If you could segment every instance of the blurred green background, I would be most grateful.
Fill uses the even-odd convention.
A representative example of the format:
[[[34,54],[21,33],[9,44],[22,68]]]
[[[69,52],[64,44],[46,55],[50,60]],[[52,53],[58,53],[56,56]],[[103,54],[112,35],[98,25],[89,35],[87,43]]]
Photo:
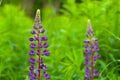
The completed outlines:
[[[48,66],[48,72],[51,76],[51,80],[83,80],[85,73],[84,68],[83,42],[86,38],[85,33],[86,35],[87,20],[90,19],[94,30],[95,32],[95,37],[98,37],[100,46],[100,50],[99,54],[103,56],[102,57],[99,61],[98,59],[96,66],[100,71],[102,73],[100,77],[95,80],[120,80],[120,0],[0,0],[0,80],[29,80],[28,74],[29,68],[29,63],[28,61],[29,57],[28,53],[30,49],[29,46],[29,40],[28,40],[31,36],[30,32],[34,23],[34,19],[35,13],[38,8],[42,9],[41,10],[42,23],[46,31],[45,35],[48,35],[49,39],[49,41],[48,41],[50,45],[49,50],[51,53],[50,57],[46,57],[44,58],[45,62]]]

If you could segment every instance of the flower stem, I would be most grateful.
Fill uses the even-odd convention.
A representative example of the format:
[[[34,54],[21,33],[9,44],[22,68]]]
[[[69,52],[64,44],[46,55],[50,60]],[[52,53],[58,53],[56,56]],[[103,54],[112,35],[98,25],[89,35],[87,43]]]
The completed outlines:
[[[94,80],[94,53],[92,53],[92,80]]]
[[[91,74],[92,72],[92,79],[90,80],[94,80],[94,53],[92,47],[92,38],[90,38],[90,41],[92,53],[91,59],[92,59],[91,63],[92,69]]]
[[[39,34],[37,34],[38,38],[38,54],[39,52],[38,57],[38,68],[40,68],[40,45],[39,47],[40,41]],[[38,74],[38,80],[40,80],[40,71]]]

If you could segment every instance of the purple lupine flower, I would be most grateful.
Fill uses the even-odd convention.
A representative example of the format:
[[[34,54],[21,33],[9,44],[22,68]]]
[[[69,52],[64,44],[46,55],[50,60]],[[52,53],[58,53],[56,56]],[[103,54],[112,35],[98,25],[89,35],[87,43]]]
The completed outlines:
[[[31,64],[35,64],[36,60],[34,58],[30,58],[29,61]]]
[[[38,36],[34,36],[34,40],[38,40],[39,39]]]
[[[31,71],[27,74],[30,76],[31,76],[35,73]]]
[[[86,75],[85,73],[84,79],[87,80],[93,80],[95,76],[96,77],[99,77],[100,76],[100,72],[96,69],[95,70],[95,65],[97,58],[101,58],[101,55],[97,53],[99,50],[99,45],[97,41],[99,39],[95,38],[94,37],[94,33],[92,27],[90,23],[90,21],[88,21],[88,26],[86,36],[89,38],[86,40],[84,40],[84,49],[85,47],[84,52],[85,60],[84,64],[86,68],[85,69]]]
[[[49,44],[48,46],[48,43],[45,43],[43,44],[44,48],[48,48]]]
[[[40,40],[45,41],[49,40],[48,39],[48,37],[46,36],[42,36],[41,35]]]
[[[45,31],[45,29],[43,27],[41,30],[41,33],[44,33]]]
[[[51,53],[47,50],[43,50],[42,55],[44,55],[49,56],[50,54]]]
[[[36,13],[35,22],[33,28],[34,30],[31,31],[31,35],[32,33],[33,35],[34,36],[29,38],[30,44],[30,46],[31,50],[29,51],[30,59],[29,58],[30,65],[29,70],[30,70],[28,74],[29,74],[30,78],[30,80],[40,80],[41,75],[42,76],[45,77],[46,80],[49,80],[50,79],[50,75],[48,75],[48,73],[46,71],[48,68],[44,63],[42,58],[41,57],[42,55],[47,56],[51,55],[50,54],[50,53],[47,49],[49,45],[48,44],[46,41],[48,40],[48,37],[46,36],[41,36],[41,33],[42,35],[45,31],[45,30],[42,25],[41,23],[40,16],[40,10],[38,9]],[[45,50],[43,49],[40,48],[45,48]],[[43,72],[43,75],[40,74]],[[44,71],[41,71],[42,70]]]
[[[34,69],[34,65],[31,65],[30,68],[31,71],[35,70]]]
[[[32,29],[31,34],[34,34],[37,33],[33,30]]]
[[[36,44],[32,43],[30,45],[31,48],[36,48]]]
[[[34,41],[34,38],[29,38],[30,41]]]
[[[39,28],[42,28],[42,24],[41,25],[40,23]]]
[[[44,71],[43,75],[46,79],[46,80],[50,79],[50,75],[45,72]]]
[[[29,53],[30,56],[34,56],[35,54],[34,50],[31,50]]]

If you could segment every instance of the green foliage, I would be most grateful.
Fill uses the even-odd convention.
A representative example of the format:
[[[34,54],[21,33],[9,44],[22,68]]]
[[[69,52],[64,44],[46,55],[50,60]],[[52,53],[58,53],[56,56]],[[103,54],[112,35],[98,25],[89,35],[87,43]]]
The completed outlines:
[[[61,14],[56,14],[54,8],[51,8],[49,5],[42,9],[42,22],[47,32],[45,33],[49,38],[48,42],[50,45],[49,49],[51,53],[50,57],[43,57],[45,58],[45,62],[48,66],[49,67],[48,71],[51,76],[51,80],[83,80],[85,72],[83,62],[84,62],[83,47],[83,41],[86,37],[85,35],[87,24],[87,20],[91,18],[92,25],[95,32],[95,36],[99,38],[100,49],[101,49],[99,53],[102,55],[102,59],[98,60],[96,65],[98,68],[102,73],[100,78],[95,80],[119,80],[120,78],[120,68],[119,63],[120,54],[119,56],[120,48],[119,50],[120,38],[120,32],[119,34],[120,29],[119,24],[120,26],[120,7],[119,9],[120,2],[116,2],[119,0],[79,0],[78,4],[75,0],[64,0],[66,1],[62,1],[62,6],[59,10]],[[0,32],[1,36],[0,43],[0,80],[29,80],[28,75],[27,75],[29,63],[28,62],[28,54],[29,44],[28,39],[30,35],[29,33],[32,28],[33,23],[34,22],[25,15],[24,11],[21,11],[18,7],[11,5],[3,5],[5,6],[0,8],[0,21],[2,21],[0,24]]]
[[[58,51],[60,54],[57,56],[62,56],[60,62],[62,63],[56,62],[55,61],[56,64],[59,63],[58,65],[63,66],[61,71],[53,72],[53,74],[59,73],[60,74],[56,76],[64,76],[60,78],[61,80],[83,80],[84,73],[84,69],[83,60],[84,62],[83,53],[83,40],[85,39],[85,35],[87,23],[87,19],[91,19],[93,27],[93,28],[95,31],[96,37],[98,37],[100,46],[100,54],[102,55],[102,59],[100,61],[99,59],[97,65],[101,72],[103,68],[104,70],[104,71],[99,79],[102,80],[106,80],[106,79],[110,80],[119,79],[118,75],[119,73],[119,67],[118,67],[112,70],[113,66],[118,66],[118,63],[112,63],[108,68],[107,65],[111,62],[120,58],[119,53],[120,49],[118,44],[120,43],[119,38],[120,34],[118,33],[120,30],[119,26],[120,22],[120,14],[118,14],[119,10],[117,7],[120,3],[117,3],[117,0],[106,0],[98,1],[96,0],[92,1],[88,0],[84,1],[84,0],[80,3],[77,3],[73,0],[67,0],[62,6],[64,7],[60,9],[62,15],[55,15],[53,10],[48,7],[44,9],[43,13],[46,13],[42,16],[43,18],[43,22],[46,28],[50,32],[48,32],[51,39],[52,40],[48,42],[50,42],[52,47],[49,49],[51,50],[53,49]],[[53,51],[51,55],[59,54]],[[59,79],[59,78],[53,78],[55,77],[51,78],[54,80]],[[108,73],[109,71],[110,68],[112,71],[113,72]],[[109,76],[113,74],[115,75],[111,76]],[[117,70],[116,72],[114,71]]]
[[[26,54],[28,50],[28,41],[27,43],[29,34],[28,31],[29,33],[29,28],[32,28],[29,26],[32,26],[32,21],[27,17],[26,17],[24,12],[20,10],[21,9],[17,7],[12,5],[5,5],[5,6],[0,8],[0,21],[3,21],[0,24],[0,35],[1,33],[0,38],[1,36],[0,43],[0,47],[1,45],[0,50],[0,80],[24,80],[27,73],[26,73],[28,65],[27,61],[28,55],[29,54]]]

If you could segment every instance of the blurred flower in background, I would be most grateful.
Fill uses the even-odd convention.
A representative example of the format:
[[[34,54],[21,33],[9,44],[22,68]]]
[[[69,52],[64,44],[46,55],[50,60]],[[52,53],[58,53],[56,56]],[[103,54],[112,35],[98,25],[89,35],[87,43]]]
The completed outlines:
[[[97,41],[99,39],[95,38],[94,37],[94,32],[91,25],[90,20],[88,20],[88,25],[86,35],[88,38],[89,39],[84,40],[84,49],[85,47],[84,54],[85,60],[84,64],[86,68],[85,69],[86,75],[84,77],[85,80],[94,80],[95,77],[99,77],[100,76],[100,72],[95,68],[96,60],[99,58],[101,58],[101,55],[99,54],[95,54],[98,53],[99,49],[99,45]]]

